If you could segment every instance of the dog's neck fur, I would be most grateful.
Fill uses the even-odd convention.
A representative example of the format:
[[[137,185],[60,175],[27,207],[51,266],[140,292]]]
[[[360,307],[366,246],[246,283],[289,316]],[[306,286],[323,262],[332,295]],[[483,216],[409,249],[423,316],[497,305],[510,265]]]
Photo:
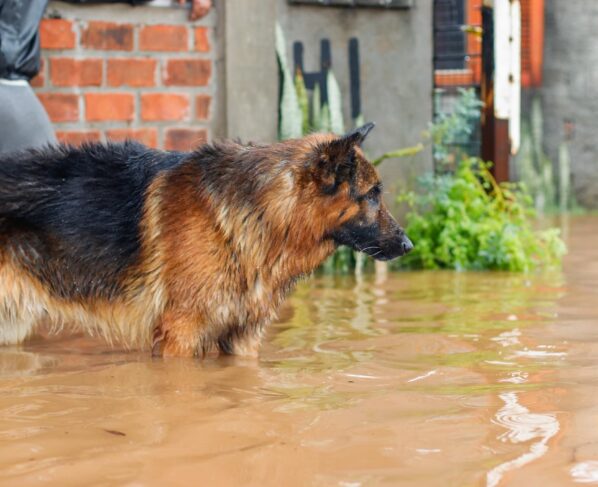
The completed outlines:
[[[311,272],[333,253],[336,247],[333,241],[325,237],[323,229],[314,224],[318,219],[316,214],[320,209],[314,206],[311,197],[306,198],[302,192],[314,190],[305,185],[305,164],[303,147],[278,144],[270,146],[243,146],[236,144],[219,145],[219,168],[214,168],[210,158],[201,157],[202,177],[216,224],[235,254],[244,262],[251,263],[251,267],[259,269],[272,280],[274,285],[285,286],[286,282]],[[227,176],[228,171],[243,171],[246,177],[243,185],[235,186]]]

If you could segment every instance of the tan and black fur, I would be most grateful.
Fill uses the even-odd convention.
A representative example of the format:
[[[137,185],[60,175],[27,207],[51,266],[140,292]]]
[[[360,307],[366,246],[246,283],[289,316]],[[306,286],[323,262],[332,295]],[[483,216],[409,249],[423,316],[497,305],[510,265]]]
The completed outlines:
[[[215,349],[227,354],[256,355],[264,327],[272,321],[282,300],[298,278],[311,272],[342,243],[381,259],[390,259],[411,250],[411,243],[383,205],[379,176],[359,147],[373,125],[369,124],[343,137],[319,134],[271,145],[245,145],[226,141],[205,145],[190,153],[161,152],[133,143],[84,145],[81,149],[63,146],[0,157],[0,344],[22,343],[40,322],[58,327],[76,326],[132,347],[145,346],[162,355],[193,356]]]

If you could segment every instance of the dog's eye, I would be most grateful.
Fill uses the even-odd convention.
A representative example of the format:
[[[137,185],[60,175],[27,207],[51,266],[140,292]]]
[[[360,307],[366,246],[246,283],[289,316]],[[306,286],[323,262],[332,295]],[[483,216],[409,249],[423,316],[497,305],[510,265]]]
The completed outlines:
[[[370,191],[366,194],[366,198],[369,200],[377,200],[379,197],[381,193],[381,185],[377,184],[369,190]]]

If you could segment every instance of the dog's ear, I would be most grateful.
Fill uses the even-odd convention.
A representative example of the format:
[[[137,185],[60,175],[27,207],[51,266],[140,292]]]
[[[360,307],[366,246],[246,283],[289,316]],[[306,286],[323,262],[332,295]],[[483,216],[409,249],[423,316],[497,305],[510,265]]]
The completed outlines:
[[[353,145],[361,146],[361,145],[371,130],[375,127],[375,123],[369,122],[360,127],[353,130],[354,131],[349,132],[342,137],[341,140]]]
[[[334,187],[344,181],[350,180],[355,169],[355,147],[361,145],[375,124],[370,122],[320,146],[317,171],[320,173],[320,179],[327,185],[331,185]]]
[[[324,150],[331,156],[331,160],[342,158],[352,152],[355,146],[361,146],[363,142],[369,133],[375,126],[374,122],[370,122],[349,132],[342,136],[328,143]]]

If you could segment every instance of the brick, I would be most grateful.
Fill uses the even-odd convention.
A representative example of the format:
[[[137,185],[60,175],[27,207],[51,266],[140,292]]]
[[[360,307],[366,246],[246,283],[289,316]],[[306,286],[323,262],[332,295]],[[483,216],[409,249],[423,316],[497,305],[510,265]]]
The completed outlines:
[[[56,136],[59,141],[66,144],[75,146],[79,146],[85,142],[100,141],[101,135],[98,130],[74,130],[72,131],[57,131]]]
[[[149,51],[188,51],[188,32],[186,26],[166,25],[150,25],[141,28],[139,36],[139,46],[140,50]]]
[[[72,21],[61,19],[42,19],[40,26],[40,44],[42,49],[72,49],[75,47],[76,39]]]
[[[131,51],[133,48],[133,26],[130,24],[122,24],[111,22],[91,21],[84,30],[82,34],[82,42],[83,46],[89,49],[108,50],[116,50]]]
[[[79,105],[78,96],[75,94],[53,93],[41,93],[37,95],[42,104],[43,104],[52,122],[67,122],[78,121],[79,117]]]
[[[206,142],[207,142],[207,130],[203,129],[181,128],[171,128],[166,131],[164,148],[168,150],[189,151]]]
[[[85,59],[63,58],[50,58],[50,78],[54,86],[100,86],[102,82],[102,59]]]
[[[194,31],[195,42],[194,46],[196,51],[201,52],[209,52],[211,48],[209,39],[208,34],[208,29],[205,27],[196,27]]]
[[[195,113],[196,119],[201,120],[205,120],[209,119],[210,114],[211,96],[207,95],[197,95],[195,101]]]
[[[212,68],[211,61],[200,59],[170,59],[167,63],[164,81],[166,85],[187,86],[205,86],[209,83]]]
[[[135,140],[153,148],[157,147],[157,128],[141,128],[139,129],[115,129],[107,130],[106,133],[107,138],[114,141]]]
[[[107,63],[107,82],[109,86],[151,87],[155,85],[155,74],[157,63],[156,59],[141,59],[117,58],[115,59],[109,59]]]
[[[189,118],[189,98],[187,94],[164,93],[146,93],[141,95],[141,118],[145,121],[168,121],[185,120]]]
[[[36,76],[34,77],[30,80],[30,84],[31,86],[36,88],[43,87],[45,84],[46,77],[45,72],[45,67],[46,63],[45,59],[42,58],[40,61],[40,68]]]
[[[86,120],[91,121],[129,121],[133,120],[135,104],[134,95],[129,93],[107,93],[85,93]]]

